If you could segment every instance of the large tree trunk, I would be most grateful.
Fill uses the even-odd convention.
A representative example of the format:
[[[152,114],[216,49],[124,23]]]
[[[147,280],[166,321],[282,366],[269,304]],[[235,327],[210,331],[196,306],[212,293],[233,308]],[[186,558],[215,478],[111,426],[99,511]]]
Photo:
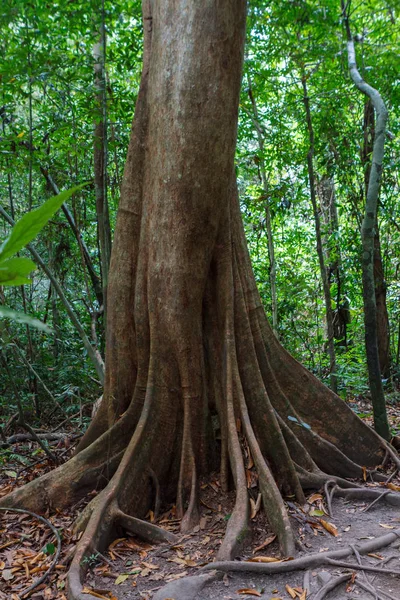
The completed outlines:
[[[171,539],[171,534],[140,520],[155,503],[155,489],[160,488],[163,502],[176,501],[183,531],[191,528],[198,520],[198,479],[213,469],[219,459],[221,484],[226,491],[232,472],[237,498],[219,554],[220,560],[234,556],[247,531],[249,502],[243,458],[237,424],[239,419],[256,467],[266,514],[286,556],[295,554],[295,541],[282,496],[291,495],[303,502],[303,488],[319,486],[332,477],[346,485],[341,477],[363,477],[363,467],[374,468],[392,449],[342,402],[284,350],[268,325],[252,273],[240,214],[234,171],[234,159],[245,26],[245,0],[199,1],[157,0],[144,3],[145,50],[143,72],[126,166],[110,270],[105,390],[103,401],[74,458],[52,472],[5,497],[0,505],[26,507],[37,512],[67,506],[102,484],[104,488],[83,512],[79,525],[83,531],[68,577],[69,598],[84,600],[81,584],[86,556],[105,547],[119,525],[147,539]],[[213,436],[211,416],[219,417],[222,437],[220,451]]]

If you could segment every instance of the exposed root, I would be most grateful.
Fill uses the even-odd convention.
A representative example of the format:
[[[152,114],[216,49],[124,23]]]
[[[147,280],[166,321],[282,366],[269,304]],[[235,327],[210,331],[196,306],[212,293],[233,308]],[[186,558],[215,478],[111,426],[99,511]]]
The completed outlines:
[[[205,586],[211,583],[222,576],[216,572],[209,573],[188,577],[175,581],[169,583],[156,593],[152,600],[192,600],[197,597],[197,596]]]
[[[328,594],[339,586],[352,578],[352,573],[348,574],[345,574],[330,580],[330,581],[323,586],[316,594],[314,597],[314,600],[323,600]]]
[[[364,500],[377,500],[383,497],[381,489],[377,488],[365,488],[361,487],[357,488],[352,488],[344,489],[340,487],[336,487],[330,492],[340,497],[351,499]],[[385,490],[384,496],[386,501],[390,504],[394,506],[400,506],[400,494],[395,492],[390,492],[386,494]]]
[[[356,579],[355,583],[364,590],[369,593],[373,596],[374,600],[386,600],[385,597],[390,599],[393,600],[398,600],[398,598],[396,598],[390,594],[386,592],[382,592],[384,595],[378,593],[376,589],[371,585],[367,582],[362,580]]]
[[[289,572],[299,570],[312,569],[324,565],[332,564],[332,561],[338,561],[353,554],[353,550],[350,546],[342,549],[333,551],[311,554],[291,561],[270,563],[240,562],[235,561],[217,562],[211,563],[202,568],[202,570],[214,569],[229,572],[247,572],[267,574],[271,574]],[[387,546],[397,540],[400,536],[400,528],[388,534],[366,542],[357,546],[357,550],[361,555],[370,553]],[[378,572],[383,572],[380,568]]]
[[[392,575],[400,575],[400,570],[384,569],[380,567],[376,567],[368,565],[364,565],[357,563],[347,563],[344,561],[339,561],[330,559],[326,559],[326,565],[334,567],[338,567],[355,570],[368,571],[376,573]]]
[[[293,531],[291,527],[287,511],[280,493],[273,477],[263,456],[251,425],[243,393],[240,388],[239,395],[241,416],[244,428],[244,430],[257,471],[259,478],[260,489],[262,494],[264,509],[273,531],[278,537],[282,553],[286,556],[294,556],[295,552],[295,541]]]
[[[316,471],[309,472],[299,465],[295,463],[296,469],[298,473],[301,484],[304,489],[317,489],[322,487],[329,481],[333,481],[339,486],[343,488],[351,488],[353,489],[359,487],[354,483],[342,478],[329,475],[323,472],[318,469],[318,467]]]
[[[332,501],[333,495],[333,491],[329,490],[330,485],[336,486],[336,482],[334,480],[330,479],[324,485],[325,496],[328,508],[328,513],[330,517],[333,517]]]
[[[153,524],[126,514],[119,509],[116,509],[115,514],[115,519],[117,523],[140,539],[150,544],[165,543],[177,543],[179,538],[175,535]]]
[[[234,508],[231,516],[228,522],[225,535],[217,556],[219,560],[231,560],[242,544],[248,532],[249,514],[249,503],[244,465],[242,453],[236,426],[233,400],[234,396],[233,373],[234,364],[232,359],[233,353],[233,341],[228,328],[227,339],[227,368],[226,372],[227,408],[228,445],[230,462],[236,489],[236,499]]]

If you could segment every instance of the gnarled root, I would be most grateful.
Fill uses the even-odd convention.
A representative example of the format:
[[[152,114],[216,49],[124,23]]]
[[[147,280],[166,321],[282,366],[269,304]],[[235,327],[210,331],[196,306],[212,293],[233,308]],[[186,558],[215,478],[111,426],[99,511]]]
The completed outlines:
[[[235,561],[218,562],[210,563],[201,569],[206,570],[214,569],[226,572],[246,572],[268,574],[272,574],[288,572],[299,570],[312,569],[320,566],[327,565],[337,566],[340,559],[346,558],[354,553],[354,547],[349,546],[339,550],[311,554],[291,561],[270,563],[241,562]],[[400,536],[400,528],[388,534],[372,540],[360,544],[356,547],[359,554],[361,555],[370,553],[385,547],[396,541]],[[378,571],[384,573],[384,570],[378,568]],[[351,568],[357,568],[357,566],[351,565]],[[392,573],[395,571],[387,571]],[[345,563],[340,563],[341,566]]]

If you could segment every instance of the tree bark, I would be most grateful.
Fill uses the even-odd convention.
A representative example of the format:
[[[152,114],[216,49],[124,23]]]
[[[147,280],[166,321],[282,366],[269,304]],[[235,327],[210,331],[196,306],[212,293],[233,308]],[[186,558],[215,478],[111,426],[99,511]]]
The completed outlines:
[[[364,216],[361,229],[362,245],[362,270],[365,332],[365,340],[370,389],[373,407],[375,429],[384,439],[389,440],[391,436],[388,422],[379,361],[377,330],[377,310],[375,292],[374,267],[374,242],[377,220],[377,206],[380,188],[386,131],[388,115],[384,101],[378,91],[364,81],[357,68],[355,48],[349,23],[348,6],[341,0],[342,9],[347,38],[348,65],[351,77],[356,87],[371,100],[377,116],[375,130],[370,174],[368,184]]]
[[[386,298],[386,284],[382,259],[379,229],[378,218],[376,220],[374,236],[374,250],[373,269],[375,289],[375,294],[377,325],[377,340],[380,370],[382,377],[389,378],[390,374],[391,361],[390,342],[390,332],[389,321]],[[370,98],[365,102],[364,111],[364,142],[362,150],[362,160],[364,168],[364,183],[365,195],[367,197],[369,181],[371,173],[371,158],[373,154],[373,149],[375,133],[375,121],[374,108]]]
[[[104,314],[104,324],[107,320],[107,290],[109,271],[109,265],[111,253],[111,231],[108,202],[107,187],[107,110],[105,64],[106,38],[104,4],[103,0],[102,5],[99,41],[95,44],[93,49],[95,80],[95,93],[96,113],[94,129],[94,178],[98,227],[102,279]]]
[[[329,478],[343,483],[342,477],[359,477],[394,453],[390,446],[368,427],[335,395],[286,352],[268,325],[252,271],[239,208],[234,166],[240,84],[245,34],[246,0],[197,1],[177,0],[147,0],[143,3],[145,40],[143,69],[125,170],[110,269],[104,400],[71,461],[1,499],[0,506],[22,506],[37,512],[67,506],[99,486],[104,488],[86,507],[76,526],[83,531],[67,579],[69,599],[84,600],[82,587],[87,555],[103,550],[116,533],[116,527],[123,527],[150,541],[171,541],[171,534],[152,524],[140,521],[160,498],[164,504],[174,502],[181,518],[181,530],[186,531],[199,521],[199,478],[210,473],[219,459],[221,488],[227,490],[231,472],[237,498],[217,557],[223,561],[236,555],[247,533],[249,522],[249,501],[242,445],[246,442],[253,459],[267,517],[285,555],[295,554],[295,539],[282,496],[289,495],[304,503],[303,487],[318,486]],[[213,417],[220,421],[221,441],[216,441],[211,422]]]

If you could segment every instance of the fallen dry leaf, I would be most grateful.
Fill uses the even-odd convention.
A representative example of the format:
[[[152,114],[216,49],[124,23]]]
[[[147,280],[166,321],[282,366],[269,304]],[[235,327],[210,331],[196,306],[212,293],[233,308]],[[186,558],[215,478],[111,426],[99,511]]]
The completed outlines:
[[[128,580],[129,574],[120,574],[117,578],[114,583],[117,585],[118,585],[126,581],[127,578]]]
[[[120,542],[125,541],[126,541],[126,538],[119,538],[115,540],[109,545],[108,549],[111,550],[117,546]]]
[[[295,599],[297,597],[297,593],[296,592],[292,587],[287,584],[285,585],[285,589],[289,595],[290,595],[292,599]]]
[[[280,562],[284,562],[280,559],[278,559],[274,557],[261,556],[257,556],[249,559],[245,562],[254,562],[265,563]]]
[[[400,486],[398,486],[392,483],[388,483],[386,487],[394,491],[399,492],[400,492]]]
[[[165,577],[165,581],[169,582],[186,576],[187,575],[187,571],[182,571],[184,572],[169,575]]]
[[[253,595],[251,596],[261,597],[261,593],[255,589],[246,588],[242,588],[237,590],[237,594],[246,595]]]
[[[142,563],[141,564],[145,566],[147,568],[151,570],[154,570],[159,569],[159,566],[155,565],[154,564],[142,561]]]
[[[310,496],[307,501],[308,503],[312,504],[315,502],[324,500],[321,494],[315,493]]]
[[[332,535],[336,537],[337,535],[338,537],[338,531],[336,526],[329,522],[324,520],[325,519],[319,519],[319,521],[324,528]]]
[[[379,523],[379,524],[382,528],[391,529],[395,529],[395,526],[393,526],[386,524]]]
[[[253,554],[263,549],[269,545],[276,539],[276,535],[271,535],[260,545],[254,549]]]
[[[259,492],[256,503],[252,498],[250,498],[251,514],[251,519],[253,520],[256,516],[260,509],[261,505],[262,496]]]
[[[101,590],[85,587],[81,590],[83,594],[87,594],[97,598],[101,600],[118,600],[110,591],[106,590]]]

